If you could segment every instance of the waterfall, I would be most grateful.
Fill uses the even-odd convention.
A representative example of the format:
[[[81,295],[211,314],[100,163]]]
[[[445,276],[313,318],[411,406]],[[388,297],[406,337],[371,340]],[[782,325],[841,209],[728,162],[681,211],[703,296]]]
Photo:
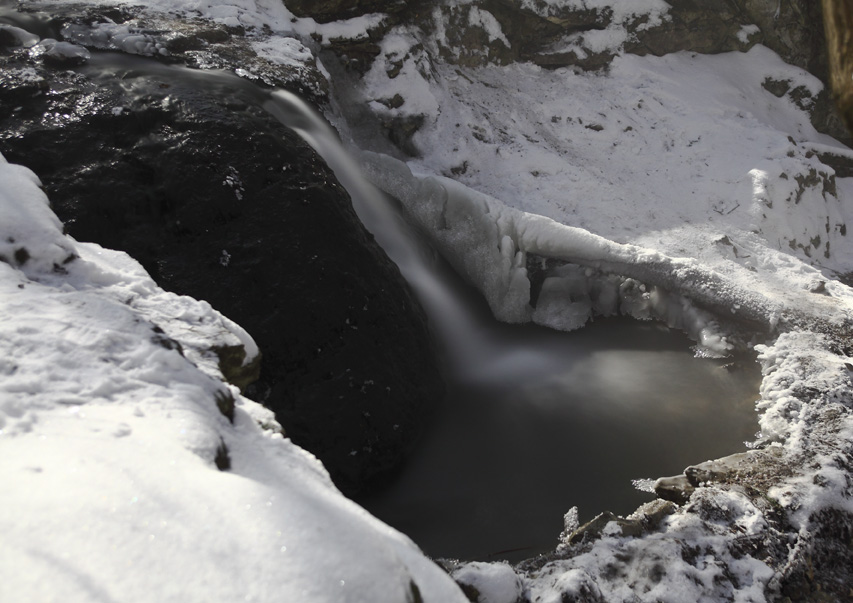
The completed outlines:
[[[692,357],[689,339],[658,323],[608,319],[571,334],[529,323],[569,330],[587,323],[593,315],[629,314],[640,318],[665,318],[712,346],[722,342],[701,331],[711,323],[710,315],[654,283],[647,286],[629,277],[631,272],[654,279],[675,266],[700,284],[702,275],[662,256],[637,256],[637,250],[505,208],[499,202],[446,179],[413,174],[405,164],[386,156],[345,149],[328,123],[299,97],[283,90],[265,90],[231,73],[193,70],[113,53],[96,54],[80,70],[93,77],[118,77],[124,87],[144,86],[145,77],[193,83],[204,93],[235,98],[261,108],[301,136],[325,160],[350,195],[357,215],[408,280],[425,310],[447,358],[450,391],[435,424],[397,482],[375,497],[359,501],[371,512],[407,533],[430,554],[484,559],[501,550],[500,557],[524,557],[553,548],[565,511],[578,504],[583,519],[604,508],[626,514],[651,495],[634,490],[630,480],[680,472],[686,464],[737,450],[756,430],[753,403],[759,375],[746,361],[737,372],[722,370],[720,361]]]

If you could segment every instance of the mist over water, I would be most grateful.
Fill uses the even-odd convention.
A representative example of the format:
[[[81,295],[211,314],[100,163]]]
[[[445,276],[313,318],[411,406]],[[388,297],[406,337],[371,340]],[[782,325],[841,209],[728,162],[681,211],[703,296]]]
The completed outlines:
[[[634,489],[630,481],[680,473],[687,465],[740,451],[757,430],[754,403],[761,374],[752,358],[728,361],[694,358],[688,337],[656,324],[624,319],[599,320],[580,330],[565,334],[530,325],[506,325],[494,321],[484,300],[440,261],[398,212],[393,201],[366,182],[328,124],[295,95],[281,91],[269,93],[233,75],[160,65],[154,61],[107,53],[94,55],[89,65],[80,69],[92,76],[121,72],[122,85],[145,87],[164,80],[261,107],[303,136],[325,159],[352,196],[357,213],[413,287],[429,317],[446,358],[450,383],[446,401],[436,401],[438,416],[408,466],[385,491],[358,501],[381,519],[411,536],[431,556],[470,559],[523,559],[555,548],[565,512],[578,505],[582,522],[605,510],[626,514],[654,496]]]

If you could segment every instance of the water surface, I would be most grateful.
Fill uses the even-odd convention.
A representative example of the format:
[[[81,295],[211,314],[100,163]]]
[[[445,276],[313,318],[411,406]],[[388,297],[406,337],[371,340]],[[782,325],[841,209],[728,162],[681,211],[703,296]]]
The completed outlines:
[[[429,556],[481,560],[499,559],[520,560],[554,549],[562,527],[562,517],[571,506],[578,506],[582,523],[605,509],[624,515],[655,496],[633,488],[632,480],[680,473],[687,465],[744,450],[744,441],[752,439],[757,429],[754,403],[760,378],[759,366],[750,359],[720,361],[694,357],[687,336],[656,324],[623,319],[607,319],[566,335],[531,326],[491,325],[495,340],[516,341],[515,351],[494,359],[475,376],[457,375],[435,425],[400,478],[380,494],[358,501],[376,516],[410,536]]]

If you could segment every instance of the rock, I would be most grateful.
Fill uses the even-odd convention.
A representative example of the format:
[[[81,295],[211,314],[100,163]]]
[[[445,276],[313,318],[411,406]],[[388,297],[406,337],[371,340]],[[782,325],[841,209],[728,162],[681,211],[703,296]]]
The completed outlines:
[[[654,487],[655,494],[660,498],[680,505],[688,502],[695,489],[685,475],[660,478],[655,482]]]
[[[74,238],[129,252],[164,288],[205,300],[245,328],[255,338],[263,354],[259,382],[248,386],[251,374],[231,375],[248,393],[272,409],[292,440],[319,456],[342,489],[352,493],[396,470],[417,441],[430,407],[442,394],[442,384],[425,318],[398,271],[357,220],[348,197],[323,161],[297,136],[252,104],[252,99],[221,87],[211,94],[185,74],[160,70],[149,78],[126,75],[121,86],[111,77],[96,81],[80,73],[46,68],[22,50],[0,59],[0,149],[8,161],[25,165],[38,173],[58,215]],[[236,350],[214,350],[225,368],[234,366]],[[144,73],[150,59],[138,59],[133,73]]]
[[[651,54],[657,56],[680,51],[690,51],[702,53],[715,53],[742,50],[751,45],[743,43],[736,37],[742,25],[747,24],[733,3],[722,0],[673,0],[670,4],[669,18],[659,25],[651,28],[641,28],[642,22],[634,23],[628,26],[634,38],[625,44],[625,50],[630,53],[642,55]]]
[[[636,537],[659,523],[660,518],[651,519],[644,515],[634,515],[628,518],[624,518],[616,515],[611,512],[606,511],[573,531],[563,542],[570,544],[577,544],[596,540],[609,533],[629,537]],[[662,513],[661,517],[667,513],[657,510],[657,512]]]
[[[660,499],[656,499],[642,505],[627,518],[628,520],[639,521],[645,530],[653,530],[657,528],[666,517],[673,514],[679,508],[673,502]]]
[[[843,119],[848,132],[853,132],[853,83],[851,83],[851,40],[849,32],[853,23],[853,8],[850,3],[839,0],[823,0],[822,6],[824,11],[825,29],[827,40],[827,61],[832,95]]]
[[[804,542],[797,544],[798,554],[790,556],[780,575],[775,577],[776,587],[782,595],[792,601],[826,602],[849,601],[853,600],[853,589],[850,582],[850,569],[853,565],[853,514],[843,510],[830,507],[813,513],[809,518],[810,529],[805,534]]]
[[[90,50],[111,50],[146,56],[156,56],[165,62],[178,63],[205,69],[219,69],[234,72],[265,86],[278,86],[294,91],[315,102],[323,102],[328,92],[328,82],[318,69],[313,57],[297,40],[291,39],[293,51],[303,48],[304,52],[289,52],[289,57],[302,54],[304,62],[289,60],[280,63],[258,53],[258,43],[263,44],[264,38],[256,33],[251,39],[244,36],[242,28],[179,19],[165,14],[145,13],[136,7],[72,6],[39,4],[51,13],[33,12],[9,13],[6,18],[31,31],[41,32],[43,44],[48,42],[47,38],[55,38],[54,44],[61,44],[59,50],[54,50],[50,55],[65,55],[71,52],[70,44]]]
[[[506,65],[515,62],[531,62],[549,69],[572,67],[593,71],[606,70],[618,51],[641,55],[652,54],[658,56],[681,51],[712,53],[746,51],[756,44],[764,44],[776,52],[787,62],[807,70],[824,82],[829,81],[820,3],[809,0],[793,0],[781,4],[776,0],[672,0],[666,17],[660,23],[650,24],[647,17],[634,17],[616,24],[609,9],[579,8],[571,3],[547,3],[537,0],[474,0],[470,2],[443,4],[431,11],[414,8],[396,14],[392,20],[371,32],[369,42],[353,41],[351,51],[340,41],[328,46],[363,75],[374,60],[385,60],[377,49],[382,37],[394,24],[401,23],[410,28],[427,48],[436,48],[444,63],[474,68],[490,64]],[[844,142],[852,142],[828,93],[824,91],[813,97],[801,87],[794,89],[784,82],[768,82],[767,89],[778,95],[789,95],[793,101],[807,110],[815,128]],[[585,45],[582,34],[599,30],[623,28],[626,40],[621,48],[598,48],[597,44]],[[412,154],[410,129],[419,127],[417,123],[409,123],[401,130],[398,124],[384,124],[386,135],[405,153]],[[305,2],[305,15],[325,15],[322,8],[314,9]],[[386,65],[389,78],[393,78],[393,65]],[[580,46],[582,51],[567,45],[567,41]],[[358,52],[362,47],[370,52]]]
[[[403,11],[406,7],[406,2],[402,0],[288,0],[285,5],[294,14],[300,17],[310,17],[322,23],[347,19],[370,13],[393,13]]]
[[[743,0],[725,1],[671,0],[670,19],[659,26],[643,30],[632,30],[635,39],[625,45],[626,52],[641,54],[651,53],[658,56],[677,51],[690,51],[704,53],[716,53],[745,50],[758,43],[764,44],[788,63],[803,68],[828,85],[829,75],[821,3],[808,0],[792,0],[786,3],[775,0]],[[815,129],[849,143],[850,135],[845,128],[827,92],[823,91],[808,106]],[[751,35],[743,33],[741,28],[748,25],[757,25],[758,31]]]
[[[699,487],[714,484],[725,484],[736,485],[747,480],[756,487],[762,487],[777,482],[779,478],[790,474],[790,470],[784,457],[783,450],[780,446],[772,445],[762,449],[756,449],[734,454],[688,467],[684,470],[684,476],[691,487]]]

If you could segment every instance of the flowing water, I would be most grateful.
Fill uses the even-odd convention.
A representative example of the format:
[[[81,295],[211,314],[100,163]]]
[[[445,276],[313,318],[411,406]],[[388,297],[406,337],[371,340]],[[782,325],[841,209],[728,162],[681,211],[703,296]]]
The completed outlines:
[[[380,518],[410,535],[429,555],[473,559],[519,559],[552,549],[562,528],[563,513],[578,505],[582,521],[605,509],[625,515],[654,495],[634,489],[630,480],[679,473],[687,465],[741,450],[757,429],[753,405],[760,376],[755,362],[741,358],[726,368],[723,361],[694,358],[688,338],[656,324],[620,319],[602,320],[574,333],[559,333],[532,326],[510,326],[493,321],[484,302],[430,251],[395,209],[394,203],[366,182],[325,121],[291,93],[263,91],[234,75],[164,66],[151,61],[102,52],[81,70],[92,77],[121,75],[123,85],[145,88],[165,79],[222,96],[235,95],[262,107],[303,136],[326,160],[352,196],[357,213],[415,289],[449,358],[449,397],[439,405],[438,417],[409,464],[385,491],[358,501]]]

